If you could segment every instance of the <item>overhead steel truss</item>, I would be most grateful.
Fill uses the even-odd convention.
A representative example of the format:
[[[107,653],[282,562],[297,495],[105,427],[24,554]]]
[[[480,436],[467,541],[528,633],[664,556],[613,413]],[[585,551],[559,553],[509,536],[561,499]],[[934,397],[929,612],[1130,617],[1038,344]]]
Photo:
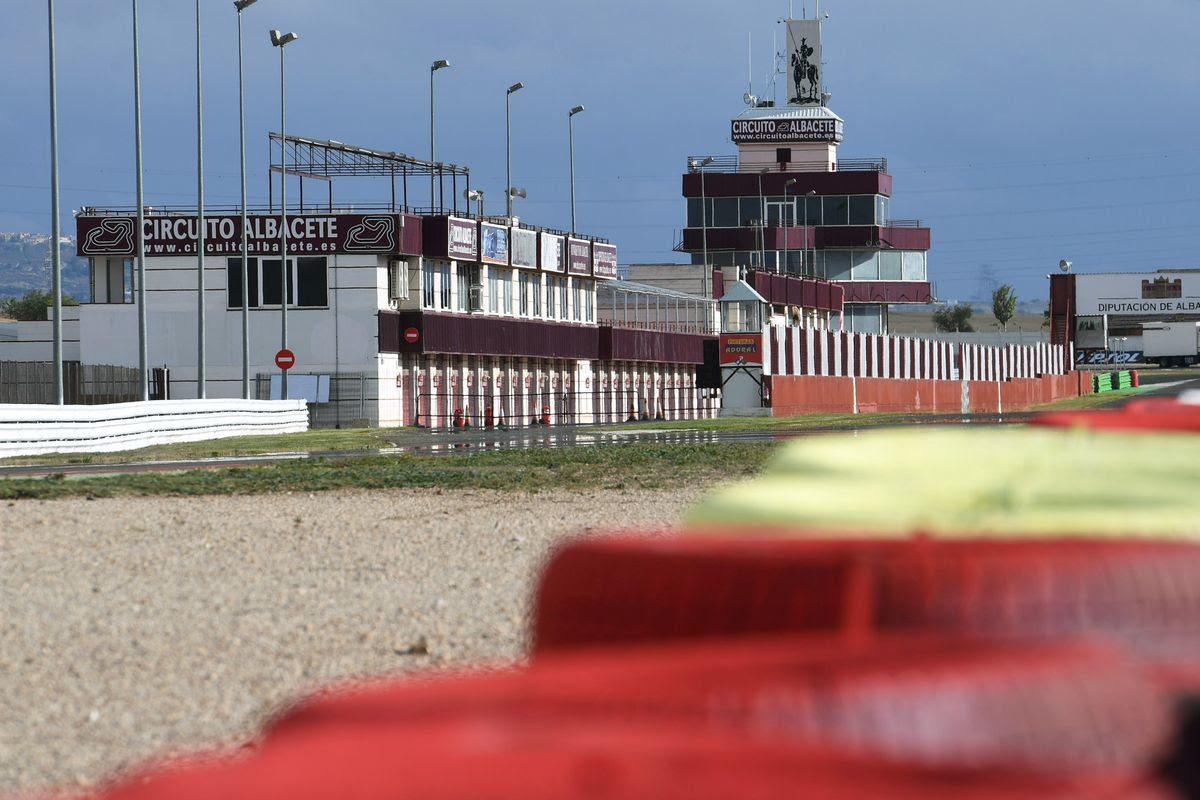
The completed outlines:
[[[270,173],[296,176],[302,180],[313,179],[331,183],[335,177],[389,177],[392,182],[392,206],[396,205],[396,179],[401,178],[403,189],[403,206],[408,207],[408,177],[424,177],[434,179],[438,186],[438,212],[446,209],[445,199],[449,199],[451,209],[457,213],[458,178],[464,179],[466,190],[470,190],[470,174],[467,166],[426,160],[400,153],[353,146],[334,140],[320,140],[269,131]],[[451,183],[450,197],[446,198],[443,180],[448,177]]]

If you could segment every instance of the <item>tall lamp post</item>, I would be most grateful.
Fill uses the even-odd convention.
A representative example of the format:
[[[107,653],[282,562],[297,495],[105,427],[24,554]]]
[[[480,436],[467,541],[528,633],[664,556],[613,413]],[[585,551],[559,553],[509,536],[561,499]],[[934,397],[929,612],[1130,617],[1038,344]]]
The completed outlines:
[[[233,0],[237,14],[238,33],[239,120],[240,150],[241,208],[241,268],[242,280],[241,293],[242,315],[242,387],[243,399],[250,399],[249,362],[248,232],[246,178],[243,52],[242,11],[255,3],[258,0]]]
[[[271,44],[279,49],[280,57],[280,99],[281,183],[280,191],[281,203],[280,247],[281,349],[287,349],[287,315],[288,293],[287,241],[286,187],[285,80],[285,46],[299,38],[295,32],[281,33],[277,30],[270,30]],[[286,369],[281,369],[281,399],[288,399],[288,374]]]
[[[139,33],[138,24],[138,0],[132,0],[133,67],[134,75],[134,121],[136,192],[136,231],[135,235],[136,251],[137,308],[140,396],[143,401],[149,400],[148,360],[145,272],[143,167],[142,158],[140,88]]]
[[[506,91],[506,184],[507,217],[512,218],[512,199],[511,160],[511,122],[510,101],[511,95],[525,86],[522,82],[517,82],[508,87]]]
[[[430,160],[431,164],[436,161],[435,148],[435,108],[434,75],[438,70],[449,67],[451,63],[443,58],[432,62],[430,70]],[[431,212],[435,205],[435,176],[432,166],[430,172],[430,202]]]
[[[198,339],[197,366],[197,399],[206,399],[206,355],[205,276],[204,269],[205,247],[204,189],[203,174],[203,126],[202,103],[201,36],[200,0],[196,0],[196,74],[197,96],[197,239],[198,295],[197,334]]]
[[[64,399],[62,340],[61,264],[59,203],[56,81],[55,39],[54,30],[54,0],[47,0],[48,10],[49,96],[50,113],[51,189],[52,317],[54,384],[57,405],[63,405]]]
[[[808,198],[816,195],[816,189],[808,191],[803,199],[804,205],[804,225],[805,251],[810,251],[807,246],[809,241],[808,222]],[[815,238],[811,252],[812,260],[806,259],[808,268],[812,270],[812,276],[817,277],[815,270]]]
[[[786,203],[783,211],[784,235],[784,242],[785,246],[784,253],[784,272],[790,272],[790,226],[786,217]],[[794,177],[785,181],[784,188],[785,199],[797,182]],[[795,222],[795,216],[793,211],[792,222]]]
[[[569,171],[570,179],[571,231],[573,235],[576,231],[576,215],[575,192],[574,167],[573,142],[573,117],[577,114],[583,112],[585,109],[583,105],[577,105],[569,110],[568,115],[569,139]]]
[[[701,175],[701,202],[702,242],[703,261],[706,273],[708,268],[707,235],[707,204],[705,192],[705,173],[704,168],[712,163],[714,159],[711,155],[699,161],[693,160],[691,163],[693,168],[699,170]]]

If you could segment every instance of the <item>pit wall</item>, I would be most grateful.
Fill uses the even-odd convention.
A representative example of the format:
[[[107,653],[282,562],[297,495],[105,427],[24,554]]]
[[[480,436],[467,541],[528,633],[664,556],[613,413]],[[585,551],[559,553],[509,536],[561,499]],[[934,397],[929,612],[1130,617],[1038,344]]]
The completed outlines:
[[[812,413],[920,412],[925,413],[998,413],[1018,411],[1062,399],[1092,393],[1091,376],[1084,373],[1074,372],[1064,375],[1044,375],[1034,378],[1012,378],[1002,381],[865,378],[822,376],[764,376],[772,416],[787,416]]]
[[[386,399],[381,392],[381,424],[426,426],[432,428],[549,425],[575,425],[624,422],[630,420],[678,420],[716,417],[720,397],[715,391],[696,387],[695,364],[592,360],[520,358],[442,354],[403,354],[390,356],[381,365],[380,386],[390,386]]]

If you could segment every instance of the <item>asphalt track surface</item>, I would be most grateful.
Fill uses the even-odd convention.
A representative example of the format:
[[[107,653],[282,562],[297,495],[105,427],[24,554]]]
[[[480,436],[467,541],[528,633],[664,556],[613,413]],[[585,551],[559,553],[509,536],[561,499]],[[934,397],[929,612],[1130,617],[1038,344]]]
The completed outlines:
[[[304,451],[166,461],[136,461],[101,464],[61,464],[0,466],[0,478],[42,477],[56,475],[81,477],[146,472],[176,472],[197,469],[217,469],[259,466],[305,459],[343,460],[367,457],[407,454],[420,455],[462,455],[499,450],[614,445],[629,443],[684,444],[775,442],[799,437],[913,425],[998,425],[1024,422],[1033,415],[1029,411],[1006,414],[933,415],[919,414],[895,418],[886,423],[860,427],[841,425],[825,427],[779,428],[737,431],[700,431],[680,429],[655,429],[653,421],[630,422],[625,429],[611,425],[452,430],[443,432],[413,429],[398,429],[392,438],[393,446],[377,449]],[[1154,383],[1139,396],[1170,397],[1191,389],[1200,389],[1200,378],[1176,376],[1165,373],[1153,376]],[[1114,399],[1113,406],[1119,406],[1130,397]]]

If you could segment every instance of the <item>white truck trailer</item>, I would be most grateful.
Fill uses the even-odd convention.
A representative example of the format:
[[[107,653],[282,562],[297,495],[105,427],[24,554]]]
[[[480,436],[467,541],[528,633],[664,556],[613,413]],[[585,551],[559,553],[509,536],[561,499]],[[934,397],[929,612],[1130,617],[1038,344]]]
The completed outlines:
[[[1142,341],[1143,357],[1145,361],[1157,363],[1161,366],[1188,366],[1200,361],[1200,322],[1145,322],[1142,327]]]

